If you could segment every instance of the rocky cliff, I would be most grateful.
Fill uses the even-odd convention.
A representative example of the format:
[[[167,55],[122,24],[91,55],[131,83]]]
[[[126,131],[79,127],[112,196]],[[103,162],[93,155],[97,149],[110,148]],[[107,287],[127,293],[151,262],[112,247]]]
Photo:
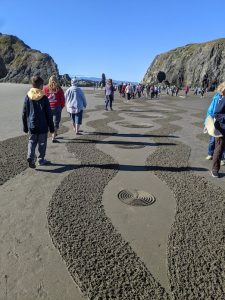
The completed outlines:
[[[41,51],[34,50],[29,47],[25,43],[15,36],[2,34],[0,32],[0,82],[30,83],[30,80],[33,75],[39,75],[47,82],[48,78],[53,74],[59,76],[58,68],[56,64],[50,55],[39,52]]]
[[[156,56],[146,73],[143,79],[143,83],[151,83],[162,82],[162,80],[168,81],[168,83],[178,86],[188,85],[191,86],[204,86],[204,87],[218,84],[225,80],[225,38],[199,44],[190,44],[183,47],[180,47],[170,51]]]

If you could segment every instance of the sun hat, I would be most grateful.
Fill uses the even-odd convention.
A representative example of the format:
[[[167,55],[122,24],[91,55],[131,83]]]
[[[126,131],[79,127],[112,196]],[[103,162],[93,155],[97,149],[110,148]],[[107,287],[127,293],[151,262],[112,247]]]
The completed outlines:
[[[206,119],[205,122],[205,128],[207,131],[207,132],[210,136],[217,137],[221,137],[223,136],[220,131],[216,129],[214,123],[214,119],[213,117],[209,115]]]

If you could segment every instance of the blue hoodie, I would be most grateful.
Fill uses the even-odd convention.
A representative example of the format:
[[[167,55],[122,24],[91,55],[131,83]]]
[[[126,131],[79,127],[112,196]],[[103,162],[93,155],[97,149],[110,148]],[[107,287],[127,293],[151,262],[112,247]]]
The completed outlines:
[[[213,98],[211,103],[207,111],[206,117],[206,119],[209,115],[213,117],[215,112],[216,107],[222,96],[221,97],[220,93],[216,93]]]

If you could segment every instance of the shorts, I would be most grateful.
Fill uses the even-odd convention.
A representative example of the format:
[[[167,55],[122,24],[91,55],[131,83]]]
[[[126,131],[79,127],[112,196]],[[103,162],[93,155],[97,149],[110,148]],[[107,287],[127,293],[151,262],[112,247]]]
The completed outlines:
[[[79,111],[81,112],[75,114],[75,113],[70,114],[71,119],[73,123],[73,124],[77,124],[81,125],[82,123],[83,110]]]

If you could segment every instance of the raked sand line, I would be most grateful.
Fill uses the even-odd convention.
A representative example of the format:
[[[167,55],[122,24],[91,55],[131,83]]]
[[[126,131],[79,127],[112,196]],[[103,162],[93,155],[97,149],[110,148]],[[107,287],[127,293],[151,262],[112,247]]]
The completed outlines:
[[[58,252],[53,245],[49,235],[46,214],[47,207],[54,191],[63,179],[75,168],[79,165],[79,161],[75,159],[73,155],[67,151],[65,142],[64,144],[62,138],[60,144],[53,144],[48,140],[47,158],[51,160],[53,164],[45,167],[40,167],[35,170],[27,169],[9,180],[0,186],[0,235],[1,239],[0,248],[0,299],[16,299],[23,300],[40,299],[69,300],[74,299],[79,300],[83,299],[81,296],[67,270],[65,265]],[[75,134],[71,131],[62,136],[66,139],[71,139]]]
[[[28,139],[27,135],[23,135],[21,136],[12,138],[1,141],[0,142],[0,185],[4,184],[7,180],[9,180],[19,174],[23,171],[27,169],[28,166],[26,158],[27,158],[27,147]],[[68,131],[68,128],[62,125],[59,131],[59,135]],[[63,118],[62,123],[68,120],[68,118]]]
[[[154,135],[146,134],[148,129],[129,129],[127,133],[120,136],[113,136],[104,140],[105,144],[98,143],[97,148],[112,156],[120,164],[119,171],[106,187],[103,196],[103,202],[107,215],[111,220],[116,229],[121,233],[124,239],[130,243],[132,248],[142,260],[153,275],[170,294],[170,287],[168,279],[167,252],[168,235],[174,219],[175,211],[175,201],[168,187],[151,172],[151,169],[146,168],[145,164],[147,157],[157,149],[153,142]],[[138,207],[134,207],[126,205],[118,200],[117,194],[124,189],[129,191],[136,190],[141,190],[153,195],[157,198],[152,206]],[[112,143],[119,140],[138,144],[144,140],[142,149],[133,149],[131,150],[117,149],[117,144]],[[110,122],[110,127],[114,128],[119,132],[124,132],[123,126],[117,126],[118,122]],[[170,147],[173,147],[173,141],[169,136],[170,140]],[[107,140],[112,142],[107,144]]]
[[[70,272],[73,278],[80,288],[82,292],[92,299],[169,299],[167,294],[162,286],[157,282],[141,260],[127,243],[116,230],[107,216],[102,205],[102,196],[105,188],[108,183],[116,174],[119,166],[111,156],[107,155],[95,147],[96,143],[104,139],[104,135],[95,135],[93,140],[93,135],[82,137],[73,144],[68,144],[68,148],[82,163],[80,168],[75,170],[64,180],[56,191],[50,203],[48,213],[49,229],[54,243],[65,261]],[[120,120],[115,113],[108,112],[106,119],[90,122],[89,125],[95,128],[97,132],[103,131],[108,134],[115,132],[107,126],[108,122]],[[87,139],[92,139],[92,142],[88,142]]]

